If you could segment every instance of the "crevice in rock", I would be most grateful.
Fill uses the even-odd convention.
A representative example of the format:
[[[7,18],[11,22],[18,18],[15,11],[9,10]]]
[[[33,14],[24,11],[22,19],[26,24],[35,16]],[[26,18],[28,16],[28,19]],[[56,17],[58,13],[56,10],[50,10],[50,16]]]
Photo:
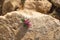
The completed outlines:
[[[47,13],[51,13],[55,10],[56,6],[50,1],[52,0],[48,0],[52,5],[52,6],[49,12]]]

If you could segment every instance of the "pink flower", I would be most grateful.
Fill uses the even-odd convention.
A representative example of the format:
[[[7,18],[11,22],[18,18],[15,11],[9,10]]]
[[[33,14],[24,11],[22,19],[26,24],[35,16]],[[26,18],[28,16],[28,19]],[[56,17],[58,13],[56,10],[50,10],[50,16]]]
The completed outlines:
[[[31,24],[29,20],[30,19],[25,19],[24,22],[24,24],[28,26],[29,28],[31,25]]]

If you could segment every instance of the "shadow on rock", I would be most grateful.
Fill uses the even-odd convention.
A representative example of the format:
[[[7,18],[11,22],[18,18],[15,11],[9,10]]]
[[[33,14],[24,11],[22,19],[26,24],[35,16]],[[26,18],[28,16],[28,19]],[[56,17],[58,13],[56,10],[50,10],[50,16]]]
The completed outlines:
[[[26,33],[28,29],[29,28],[24,27],[20,27],[22,28],[19,28],[19,30],[16,35],[15,38],[16,36],[16,40],[21,40],[24,36]]]

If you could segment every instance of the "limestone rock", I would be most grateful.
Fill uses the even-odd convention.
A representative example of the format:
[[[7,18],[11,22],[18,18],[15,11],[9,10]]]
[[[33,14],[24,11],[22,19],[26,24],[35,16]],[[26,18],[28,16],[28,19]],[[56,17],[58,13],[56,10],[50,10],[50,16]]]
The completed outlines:
[[[60,7],[60,0],[51,0],[51,1],[55,6]]]
[[[47,1],[40,0],[36,1],[34,0],[28,1],[26,0],[25,4],[25,8],[28,9],[35,10],[42,13],[46,13],[49,12],[52,6],[52,5],[49,1],[45,0]]]
[[[21,7],[21,0],[5,0],[3,4],[2,11],[2,15],[4,15],[9,12],[14,11],[15,11],[19,8]]]
[[[21,10],[19,11],[12,12],[10,13],[5,14],[7,15],[1,16],[0,17],[0,36],[1,34],[0,39],[2,40],[60,40],[60,21],[48,15],[42,14],[41,13],[30,10]],[[30,28],[25,28],[21,22],[21,18],[25,18],[29,19],[29,20],[31,24]],[[3,38],[3,36],[4,36],[4,37]],[[13,39],[11,39],[11,38],[12,38]]]

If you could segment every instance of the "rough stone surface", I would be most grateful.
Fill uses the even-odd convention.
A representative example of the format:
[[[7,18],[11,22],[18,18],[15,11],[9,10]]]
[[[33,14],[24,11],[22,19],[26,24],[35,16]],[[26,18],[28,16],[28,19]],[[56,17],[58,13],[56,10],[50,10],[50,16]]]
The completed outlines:
[[[55,6],[60,7],[60,0],[51,0],[51,1]]]
[[[2,11],[2,15],[4,15],[9,12],[15,11],[19,8],[21,7],[21,0],[5,0],[3,4]]]
[[[56,19],[48,15],[42,14],[41,13],[30,10],[22,10],[13,12],[9,13],[5,14],[7,15],[1,16],[0,17],[0,40],[60,40],[60,24],[59,20]],[[29,28],[25,28],[24,29],[23,24],[21,24],[21,18],[25,18],[29,19],[29,20],[31,23],[31,27]]]
[[[42,13],[46,13],[50,11],[52,5],[49,1],[45,0],[37,0],[39,1],[35,0],[26,0],[23,4],[21,0],[5,0],[3,4],[2,11],[1,9],[2,15],[4,15],[9,12],[14,11],[18,10],[16,9],[26,8],[24,9],[28,9],[31,10],[29,9],[34,10]]]
[[[45,0],[46,1],[42,0],[37,0],[39,1],[35,0],[29,0],[31,1],[27,0],[25,2],[25,8],[28,9],[35,10],[42,13],[46,13],[49,12],[52,6],[52,5],[49,1]]]

